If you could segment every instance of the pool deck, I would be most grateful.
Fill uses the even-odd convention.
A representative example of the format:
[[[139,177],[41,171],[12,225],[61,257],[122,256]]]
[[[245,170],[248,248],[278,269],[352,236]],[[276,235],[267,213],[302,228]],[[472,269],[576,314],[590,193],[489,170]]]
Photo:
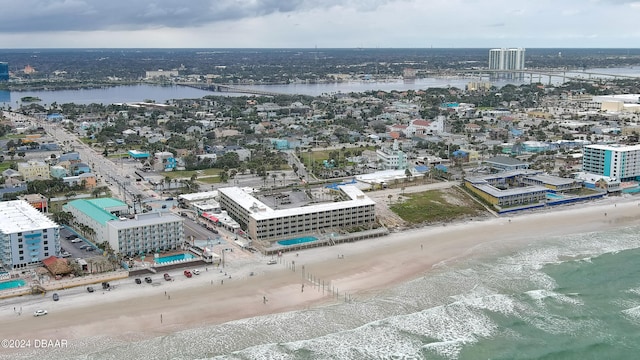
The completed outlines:
[[[350,242],[387,235],[390,231],[385,228],[379,228],[377,229],[367,230],[355,233],[343,234],[325,234],[321,235],[313,234],[307,234],[307,236],[312,236],[317,238],[317,240],[311,241],[290,245],[281,245],[277,243],[282,240],[273,241],[266,246],[255,246],[265,255],[276,255],[279,253],[294,251],[324,246],[330,246],[341,243]]]
[[[134,265],[130,269],[131,276],[142,276],[148,274],[153,274],[181,268],[188,268],[207,264],[200,255],[188,250],[178,250],[164,253],[159,257],[168,257],[183,254],[190,254],[195,257],[178,261],[172,261],[161,263],[156,263],[154,256],[145,256],[143,261],[140,256],[134,257]]]

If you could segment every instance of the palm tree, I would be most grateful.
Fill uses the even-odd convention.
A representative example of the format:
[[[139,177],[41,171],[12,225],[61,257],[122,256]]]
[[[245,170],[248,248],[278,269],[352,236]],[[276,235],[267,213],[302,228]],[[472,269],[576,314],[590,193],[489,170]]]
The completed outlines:
[[[410,169],[405,169],[405,176],[408,181],[411,181],[411,179],[413,175]]]
[[[74,217],[70,212],[60,211],[58,212],[53,212],[52,214],[52,218],[55,222],[60,224],[71,225],[72,221],[73,221]]]
[[[102,187],[97,187],[93,189],[91,193],[95,198],[99,197],[102,192]]]
[[[224,183],[228,181],[229,175],[226,170],[222,170],[219,174],[220,181]]]
[[[136,208],[136,204],[138,204],[139,207],[142,212],[141,199],[142,201],[142,196],[141,194],[137,194],[135,195],[134,204],[134,213],[137,214]]]

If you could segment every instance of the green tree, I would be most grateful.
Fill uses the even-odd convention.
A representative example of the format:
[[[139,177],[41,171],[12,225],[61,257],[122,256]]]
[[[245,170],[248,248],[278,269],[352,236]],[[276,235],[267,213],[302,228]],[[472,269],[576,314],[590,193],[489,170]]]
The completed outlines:
[[[68,225],[72,225],[74,218],[74,217],[70,212],[62,211],[52,212],[52,217],[53,221],[59,224]]]

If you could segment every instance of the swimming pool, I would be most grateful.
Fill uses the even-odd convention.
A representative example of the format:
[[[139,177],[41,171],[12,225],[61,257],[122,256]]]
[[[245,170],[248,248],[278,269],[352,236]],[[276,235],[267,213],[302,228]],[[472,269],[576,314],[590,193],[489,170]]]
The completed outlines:
[[[191,254],[187,253],[180,253],[182,254],[170,255],[172,256],[159,257],[155,259],[156,264],[157,263],[166,263],[174,261],[178,261],[189,260],[195,258],[195,256]]]
[[[558,195],[554,193],[547,192],[546,194],[546,198],[549,199],[556,200],[560,199],[564,199],[566,197],[559,195]]]
[[[295,238],[287,240],[282,240],[277,242],[279,245],[288,246],[304,243],[310,242],[318,240],[316,237],[310,236],[305,237]]]
[[[0,290],[12,289],[13,288],[21,287],[26,285],[26,283],[24,280],[18,279],[19,280],[14,280],[0,283]]]

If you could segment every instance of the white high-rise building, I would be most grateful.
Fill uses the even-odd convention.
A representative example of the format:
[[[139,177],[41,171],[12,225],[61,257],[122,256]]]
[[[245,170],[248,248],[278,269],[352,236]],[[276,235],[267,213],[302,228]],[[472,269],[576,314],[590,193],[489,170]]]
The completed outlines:
[[[24,200],[0,202],[0,248],[0,262],[7,268],[17,269],[36,264],[51,256],[56,256],[60,253],[59,226]]]
[[[489,70],[525,70],[525,48],[501,48],[499,49],[490,49],[489,54]]]
[[[640,177],[640,145],[616,145],[595,144],[584,146],[583,165],[583,171],[588,173],[612,178],[623,181],[637,181]]]

